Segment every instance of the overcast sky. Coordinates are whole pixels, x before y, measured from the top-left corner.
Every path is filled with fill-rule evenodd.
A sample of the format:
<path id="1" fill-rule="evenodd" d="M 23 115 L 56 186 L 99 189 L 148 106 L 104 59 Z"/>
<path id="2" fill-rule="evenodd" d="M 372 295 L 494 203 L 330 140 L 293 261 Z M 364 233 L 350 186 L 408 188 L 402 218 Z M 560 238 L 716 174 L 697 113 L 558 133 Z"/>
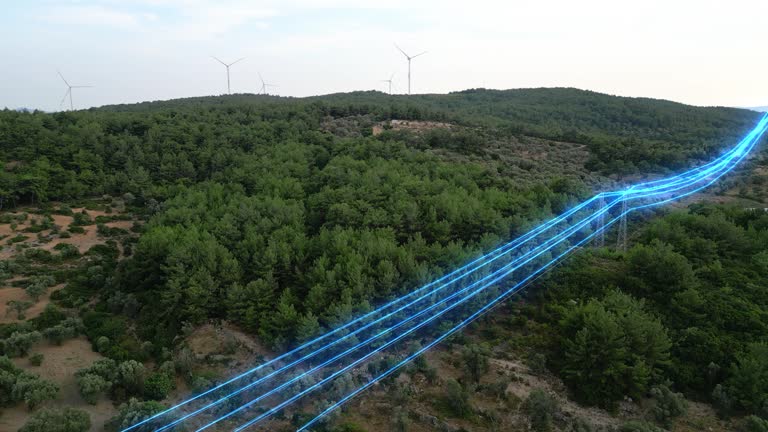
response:
<path id="1" fill-rule="evenodd" d="M 232 92 L 258 92 L 260 72 L 268 82 L 279 85 L 272 90 L 279 95 L 302 96 L 355 90 L 386 89 L 385 79 L 394 73 L 395 92 L 407 90 L 407 62 L 393 45 L 396 41 L 407 53 L 429 52 L 413 61 L 413 92 L 418 93 L 442 93 L 469 88 L 575 87 L 613 94 L 667 99 L 698 105 L 756 106 L 768 104 L 768 0 L 642 0 L 508 0 L 504 1 L 398 0 L 305 0 L 301 1 L 237 0 L 83 0 L 79 1 L 3 0 L 0 16 L 0 107 L 30 107 L 56 111 L 67 88 L 55 72 L 59 69 L 72 85 L 94 85 L 92 89 L 75 89 L 75 108 L 112 104 L 225 93 L 226 69 L 209 56 L 216 56 L 227 62 L 247 57 L 231 69 Z"/>

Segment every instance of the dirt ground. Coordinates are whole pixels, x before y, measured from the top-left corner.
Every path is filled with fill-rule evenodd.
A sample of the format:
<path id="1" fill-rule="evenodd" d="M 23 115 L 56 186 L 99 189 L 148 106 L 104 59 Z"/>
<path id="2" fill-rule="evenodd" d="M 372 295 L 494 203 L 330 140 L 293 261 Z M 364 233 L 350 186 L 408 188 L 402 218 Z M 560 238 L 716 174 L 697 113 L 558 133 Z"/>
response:
<path id="1" fill-rule="evenodd" d="M 0 259 L 9 259 L 16 253 L 16 245 L 21 244 L 50 251 L 60 243 L 67 243 L 76 246 L 80 253 L 85 253 L 93 246 L 104 242 L 97 234 L 96 224 L 84 226 L 85 233 L 71 233 L 71 238 L 62 238 L 53 234 L 52 240 L 46 243 L 39 241 L 36 233 L 27 233 L 22 231 L 30 225 L 31 219 L 42 220 L 41 216 L 30 214 L 25 222 L 18 225 L 15 231 L 11 229 L 11 224 L 0 224 L 0 237 L 4 235 L 9 236 L 0 243 Z M 73 216 L 59 215 L 52 215 L 55 224 L 63 230 L 67 229 L 73 220 Z M 113 221 L 103 224 L 108 227 L 114 227 L 128 230 L 133 226 L 133 221 Z M 13 245 L 7 245 L 7 240 L 17 235 L 23 235 L 29 238 Z M 92 220 L 99 216 L 107 216 L 108 214 L 102 211 L 92 210 L 85 210 Z M 44 236 L 51 236 L 51 230 L 46 230 L 39 233 Z M 73 212 L 77 213 L 81 212 L 83 208 L 72 208 Z"/>
<path id="2" fill-rule="evenodd" d="M 7 302 L 15 300 L 27 300 L 32 301 L 23 288 L 13 287 L 2 287 L 0 290 L 0 324 L 15 322 L 19 322 L 16 313 L 8 310 Z M 45 308 L 50 302 L 50 297 L 52 293 L 62 288 L 65 285 L 61 284 L 50 288 L 44 296 L 43 296 L 25 312 L 25 319 L 31 319 L 37 317 Z"/>
<path id="3" fill-rule="evenodd" d="M 51 345 L 46 342 L 40 343 L 31 350 L 30 354 L 39 353 L 44 354 L 44 360 L 42 365 L 38 367 L 30 366 L 28 357 L 13 359 L 14 363 L 19 367 L 59 384 L 60 390 L 57 399 L 43 405 L 47 407 L 71 407 L 88 412 L 91 418 L 92 427 L 90 431 L 101 431 L 105 423 L 118 412 L 111 402 L 103 396 L 96 405 L 89 405 L 80 397 L 74 373 L 79 369 L 89 366 L 96 360 L 103 358 L 100 354 L 92 351 L 90 342 L 83 337 L 65 341 L 61 346 Z M 0 418 L 0 431 L 16 431 L 25 423 L 31 413 L 21 404 L 8 409 L 4 409 Z"/>
<path id="4" fill-rule="evenodd" d="M 448 129 L 453 126 L 449 123 L 429 121 L 405 120 L 391 120 L 391 121 L 379 124 L 373 126 L 372 133 L 374 136 L 380 134 L 386 130 L 384 127 L 386 124 L 394 130 L 408 130 L 416 132 L 421 132 L 433 129 Z"/>
<path id="5" fill-rule="evenodd" d="M 31 365 L 28 357 L 12 359 L 15 364 L 26 371 L 38 374 L 43 378 L 55 382 L 61 387 L 57 398 L 43 405 L 47 407 L 73 407 L 88 412 L 91 418 L 92 431 L 102 431 L 105 423 L 118 412 L 113 403 L 104 396 L 94 405 L 87 404 L 80 396 L 74 374 L 77 370 L 88 366 L 103 356 L 91 350 L 91 343 L 84 336 L 74 339 L 68 340 L 59 346 L 43 341 L 34 346 L 29 355 L 39 353 L 44 355 L 43 365 L 36 367 Z M 26 227 L 31 226 L 33 220 L 42 221 L 43 217 L 29 212 L 27 219 L 13 230 L 10 223 L 0 224 L 0 236 L 8 236 L 0 242 L 0 259 L 11 259 L 18 253 L 16 246 L 21 244 L 31 248 L 36 248 L 52 251 L 57 244 L 64 243 L 75 245 L 81 254 L 86 252 L 95 245 L 105 243 L 106 239 L 98 235 L 96 224 L 84 226 L 85 233 L 71 233 L 71 238 L 62 238 L 48 230 L 42 231 L 39 236 L 50 240 L 46 242 L 40 239 L 37 233 L 22 232 Z M 31 301 L 23 288 L 11 286 L 12 282 L 26 278 L 26 275 L 16 275 L 0 284 L 0 323 L 19 322 L 15 312 L 9 313 L 7 303 L 14 300 Z M 31 414 L 23 404 L 3 409 L 0 415 L 0 432 L 15 431 L 23 425 Z M 31 319 L 39 315 L 50 302 L 50 295 L 66 285 L 61 284 L 49 288 L 47 292 L 25 312 L 25 319 Z M 62 231 L 66 230 L 73 221 L 73 216 L 51 215 L 55 225 Z M 104 223 L 107 226 L 129 230 L 135 222 L 122 220 Z M 104 211 L 85 210 L 92 220 L 99 216 L 109 216 Z M 21 242 L 9 245 L 8 240 L 19 235 L 29 237 Z M 83 208 L 73 208 L 73 212 L 81 212 Z M 35 266 L 45 266 L 49 264 L 34 263 Z"/>

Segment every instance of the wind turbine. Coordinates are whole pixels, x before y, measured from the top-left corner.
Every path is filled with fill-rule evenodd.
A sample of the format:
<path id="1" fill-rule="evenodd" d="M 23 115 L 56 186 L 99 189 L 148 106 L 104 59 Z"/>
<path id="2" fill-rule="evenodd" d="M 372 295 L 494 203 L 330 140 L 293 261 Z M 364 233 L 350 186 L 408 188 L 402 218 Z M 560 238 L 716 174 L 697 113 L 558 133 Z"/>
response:
<path id="1" fill-rule="evenodd" d="M 261 94 L 267 95 L 267 88 L 270 87 L 277 87 L 277 85 L 266 83 L 260 73 L 258 73 L 259 78 L 262 84 L 262 86 L 260 90 Z"/>
<path id="2" fill-rule="evenodd" d="M 389 93 L 391 96 L 392 92 L 392 86 L 393 78 L 395 74 L 393 73 L 389 79 L 380 81 L 388 83 L 389 87 Z"/>
<path id="3" fill-rule="evenodd" d="M 67 97 L 68 96 L 69 96 L 70 106 L 70 110 L 73 111 L 73 106 L 72 89 L 75 88 L 90 88 L 94 86 L 73 86 L 69 84 L 63 76 L 60 71 L 57 71 L 57 72 L 68 88 L 63 97 L 60 103 L 61 106 L 65 101 Z"/>
<path id="4" fill-rule="evenodd" d="M 396 44 L 395 43 L 396 48 L 407 58 L 408 64 L 408 93 L 410 96 L 411 92 L 411 60 L 422 55 L 426 53 L 426 51 L 420 53 L 413 56 L 410 56 L 406 53 Z"/>
<path id="5" fill-rule="evenodd" d="M 245 58 L 241 58 L 233 62 L 228 64 L 215 57 L 211 56 L 213 58 L 226 67 L 227 77 L 227 84 L 228 94 L 231 94 L 230 83 L 230 66 L 231 66 L 239 62 Z"/>

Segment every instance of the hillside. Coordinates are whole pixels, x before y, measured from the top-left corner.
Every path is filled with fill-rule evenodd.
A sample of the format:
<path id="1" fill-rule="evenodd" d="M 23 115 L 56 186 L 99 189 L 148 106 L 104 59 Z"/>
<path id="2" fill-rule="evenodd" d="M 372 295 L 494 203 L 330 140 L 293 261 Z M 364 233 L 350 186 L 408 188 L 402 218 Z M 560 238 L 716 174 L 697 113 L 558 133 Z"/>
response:
<path id="1" fill-rule="evenodd" d="M 2 232 L 0 352 L 1 392 L 1 427 L 15 431 L 39 407 L 74 406 L 90 415 L 94 430 L 116 430 L 275 354 L 431 280 L 599 190 L 633 177 L 674 171 L 703 161 L 735 143 L 760 115 L 749 110 L 692 107 L 665 101 L 616 97 L 572 89 L 472 90 L 445 95 L 391 96 L 371 91 L 299 99 L 249 95 L 195 98 L 56 113 L 0 111 L 0 203 Z M 565 266 L 531 289 L 532 294 L 419 362 L 403 376 L 376 389 L 370 396 L 382 409 L 368 410 L 364 399 L 324 428 L 338 432 L 369 423 L 372 431 L 393 427 L 389 420 L 400 418 L 414 430 L 430 430 L 425 424 L 449 430 L 506 430 L 527 427 L 533 402 L 526 402 L 535 386 L 554 394 L 569 415 L 547 420 L 559 430 L 575 430 L 577 417 L 591 413 L 593 425 L 613 429 L 629 421 L 650 420 L 671 428 L 673 414 L 654 420 L 649 407 L 693 397 L 715 427 L 736 428 L 746 414 L 764 415 L 761 336 L 768 327 L 768 299 L 760 287 L 766 276 L 767 217 L 755 211 L 723 205 L 693 207 L 671 214 L 646 214 L 633 221 L 633 247 L 628 251 L 588 250 L 574 259 L 581 267 Z M 736 175 L 710 192 L 709 200 L 757 207 L 766 202 L 765 148 Z M 615 342 L 614 357 L 594 366 L 583 359 L 602 337 Z M 302 419 L 324 401 L 312 401 L 281 417 L 272 430 Z M 69 355 L 86 360 L 43 371 L 37 364 Z M 707 403 L 716 403 L 734 422 L 718 419 Z M 580 378 L 587 375 L 604 384 L 591 386 Z M 756 381 L 756 396 L 741 383 Z M 578 335 L 591 342 L 572 346 Z M 741 370 L 755 366 L 752 378 Z M 535 393 L 545 407 L 553 403 Z"/>

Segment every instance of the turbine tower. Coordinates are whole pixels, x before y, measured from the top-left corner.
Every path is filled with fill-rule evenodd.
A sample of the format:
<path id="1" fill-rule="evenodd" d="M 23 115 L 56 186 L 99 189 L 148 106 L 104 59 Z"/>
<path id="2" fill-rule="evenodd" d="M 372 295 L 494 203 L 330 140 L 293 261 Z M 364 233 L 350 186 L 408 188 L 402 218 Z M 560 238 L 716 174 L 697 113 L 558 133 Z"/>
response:
<path id="1" fill-rule="evenodd" d="M 226 67 L 227 79 L 227 86 L 228 94 L 231 94 L 230 83 L 230 66 L 231 66 L 239 62 L 245 58 L 241 58 L 233 62 L 228 64 L 215 57 L 212 56 L 213 60 L 214 59 Z"/>
<path id="2" fill-rule="evenodd" d="M 70 85 L 67 81 L 63 76 L 59 70 L 57 72 L 68 88 L 63 97 L 59 105 L 62 105 L 69 95 L 70 106 L 70 110 L 73 111 L 73 107 L 72 88 L 91 88 L 94 86 L 76 86 Z"/>
<path id="3" fill-rule="evenodd" d="M 396 44 L 395 43 L 396 48 L 407 58 L 408 64 L 408 93 L 410 96 L 411 92 L 411 60 L 422 55 L 426 53 L 426 51 L 420 53 L 413 56 L 410 56 L 406 53 Z"/>
<path id="4" fill-rule="evenodd" d="M 262 84 L 262 86 L 260 90 L 260 93 L 266 95 L 267 93 L 267 88 L 270 87 L 277 87 L 277 85 L 266 83 L 260 73 L 258 73 L 259 78 Z"/>
<path id="5" fill-rule="evenodd" d="M 392 86 L 393 78 L 395 74 L 393 73 L 388 80 L 382 80 L 380 81 L 388 83 L 389 87 L 389 93 L 391 96 L 392 92 Z"/>

